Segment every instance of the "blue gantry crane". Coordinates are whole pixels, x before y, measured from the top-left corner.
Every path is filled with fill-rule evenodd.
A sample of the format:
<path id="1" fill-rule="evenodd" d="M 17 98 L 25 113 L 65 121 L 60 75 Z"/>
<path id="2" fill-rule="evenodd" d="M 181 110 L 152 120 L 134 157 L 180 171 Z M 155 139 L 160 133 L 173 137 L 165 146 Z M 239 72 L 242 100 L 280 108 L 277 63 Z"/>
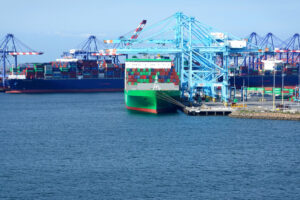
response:
<path id="1" fill-rule="evenodd" d="M 2 75 L 3 87 L 5 87 L 6 71 L 6 66 L 7 64 L 12 65 L 13 62 L 14 62 L 14 66 L 17 67 L 18 63 L 18 56 L 21 55 L 41 55 L 44 53 L 42 52 L 36 51 L 32 49 L 23 43 L 12 34 L 10 33 L 5 36 L 3 40 L 0 41 L 0 63 L 2 63 Z M 12 57 L 14 61 L 11 60 Z"/>
<path id="2" fill-rule="evenodd" d="M 251 52 L 251 53 L 243 55 L 243 66 L 248 66 L 248 70 L 251 69 L 257 69 L 261 66 L 260 62 L 262 55 L 261 53 L 253 52 Z M 249 49 L 255 48 L 256 49 L 262 49 L 262 47 L 260 45 L 260 44 L 263 39 L 263 38 L 259 36 L 256 32 L 252 32 L 247 39 L 248 40 L 247 47 Z M 237 67 L 238 67 L 238 65 L 234 65 Z"/>
<path id="3" fill-rule="evenodd" d="M 290 64 L 299 63 L 300 58 L 299 53 L 300 53 L 299 40 L 299 34 L 297 33 L 288 39 L 284 41 L 279 38 L 272 33 L 271 32 L 267 33 L 264 37 L 259 36 L 256 32 L 252 32 L 246 39 L 248 40 L 247 49 L 251 49 L 253 45 L 257 49 L 264 53 L 252 53 L 244 55 L 243 59 L 242 66 L 246 66 L 250 69 L 257 69 L 262 66 L 261 60 L 265 60 L 269 58 L 275 58 L 280 60 L 284 60 L 285 64 Z M 238 66 L 238 60 L 239 59 L 235 58 L 234 66 Z"/>
<path id="4" fill-rule="evenodd" d="M 300 61 L 300 37 L 299 33 L 295 33 L 291 38 L 287 39 L 285 48 L 283 49 L 287 51 L 283 52 L 286 54 L 286 63 L 292 63 L 290 64 L 299 63 Z M 279 52 L 279 53 L 281 57 L 282 52 Z"/>
<path id="5" fill-rule="evenodd" d="M 62 57 L 68 59 L 92 60 L 99 60 L 97 61 L 104 60 L 108 60 L 106 59 L 112 60 L 112 62 L 116 64 L 120 62 L 119 60 L 119 56 L 123 55 L 121 54 L 117 54 L 113 51 L 103 51 L 103 49 L 107 47 L 106 46 L 105 42 L 99 41 L 95 35 L 92 35 L 88 37 L 88 39 L 79 44 L 76 49 L 72 49 L 67 52 L 63 52 L 63 53 Z"/>
<path id="6" fill-rule="evenodd" d="M 266 35 L 259 44 L 260 48 L 265 50 L 264 57 L 265 60 L 269 58 L 274 58 L 276 55 L 276 50 L 284 48 L 286 45 L 284 41 L 283 41 L 272 33 L 267 33 Z"/>
<path id="7" fill-rule="evenodd" d="M 94 59 L 98 59 L 97 57 L 91 56 L 91 54 L 96 53 L 101 49 L 103 48 L 103 43 L 99 41 L 95 35 L 92 35 L 88 37 L 88 38 L 78 45 L 76 49 L 72 49 L 68 51 L 70 52 L 63 52 L 62 58 L 63 57 L 75 58 L 79 59 L 86 60 Z"/>
<path id="8" fill-rule="evenodd" d="M 256 69 L 263 64 L 261 64 L 261 59 L 275 58 L 283 61 L 287 64 L 298 64 L 300 61 L 300 41 L 298 32 L 291 37 L 284 41 L 279 38 L 272 33 L 267 33 L 264 37 L 260 37 L 257 33 L 253 32 L 247 37 L 248 41 L 248 45 L 254 45 L 264 53 L 262 54 L 252 54 L 246 55 L 243 61 L 243 66 L 248 66 L 246 67 Z M 247 47 L 250 48 L 252 47 Z"/>
<path id="9" fill-rule="evenodd" d="M 121 45 L 115 49 L 107 49 L 103 51 L 114 51 L 121 54 L 151 54 L 170 55 L 173 57 L 175 66 L 181 77 L 181 83 L 180 87 L 182 92 L 182 96 L 188 95 L 190 101 L 192 101 L 194 95 L 200 90 L 208 96 L 216 97 L 216 89 L 221 87 L 221 97 L 224 102 L 228 102 L 228 69 L 230 54 L 245 52 L 258 52 L 257 48 L 247 49 L 247 41 L 234 36 L 227 33 L 221 32 L 209 26 L 202 23 L 193 17 L 189 17 L 181 12 L 179 12 L 157 23 L 145 28 L 138 38 L 132 38 L 128 41 L 119 39 L 115 40 L 109 40 L 113 43 L 130 42 L 130 45 Z M 124 38 L 130 38 L 125 36 Z"/>

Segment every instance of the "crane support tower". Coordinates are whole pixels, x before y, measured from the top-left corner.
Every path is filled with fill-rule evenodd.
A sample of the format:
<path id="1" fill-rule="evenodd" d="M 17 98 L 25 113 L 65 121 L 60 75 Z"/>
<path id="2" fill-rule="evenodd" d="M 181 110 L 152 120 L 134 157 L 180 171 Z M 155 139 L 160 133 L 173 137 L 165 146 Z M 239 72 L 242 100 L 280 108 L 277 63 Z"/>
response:
<path id="1" fill-rule="evenodd" d="M 282 60 L 285 65 L 288 66 L 290 65 L 299 69 L 300 65 L 300 40 L 299 33 L 296 33 L 291 37 L 284 41 L 270 32 L 263 37 L 254 32 L 253 32 L 246 38 L 247 42 L 247 49 L 258 49 L 258 52 L 253 51 L 248 53 L 231 54 L 231 59 L 234 60 L 230 67 L 232 72 L 240 67 L 246 67 L 248 70 L 248 75 L 250 70 L 263 70 L 263 60 L 271 59 Z"/>
<path id="2" fill-rule="evenodd" d="M 147 20 L 142 20 L 138 26 L 134 31 L 133 35 L 130 38 L 130 39 L 124 36 L 120 36 L 118 40 L 104 40 L 105 45 L 106 44 L 117 44 L 115 45 L 114 45 L 114 49 L 117 48 L 131 45 L 138 37 L 142 31 L 145 26 L 147 22 Z M 125 35 L 127 35 L 126 33 Z M 131 31 L 130 32 L 131 34 Z"/>
<path id="3" fill-rule="evenodd" d="M 44 52 L 39 52 L 34 50 L 30 48 L 15 37 L 13 34 L 10 33 L 5 36 L 5 37 L 0 43 L 0 62 L 3 64 L 2 69 L 2 75 L 3 87 L 5 87 L 6 81 L 5 82 L 6 76 L 6 63 L 11 64 L 8 58 L 11 56 L 14 58 L 14 64 L 16 68 L 18 64 L 18 57 L 16 56 L 23 55 L 42 55 L 43 53 Z"/>
<path id="4" fill-rule="evenodd" d="M 229 98 L 228 87 L 228 69 L 230 54 L 247 52 L 258 52 L 257 48 L 247 49 L 247 41 L 226 33 L 218 31 L 215 29 L 200 22 L 193 17 L 186 16 L 181 12 L 179 12 L 153 25 L 147 27 L 140 31 L 139 37 L 130 38 L 130 36 L 124 36 L 120 39 L 116 40 L 105 40 L 111 43 L 130 43 L 130 45 L 120 45 L 113 51 L 122 54 L 126 54 L 163 55 L 173 57 L 176 69 L 180 74 L 181 81 L 180 85 L 182 97 L 187 97 L 191 102 L 198 91 L 202 91 L 203 93 L 212 97 L 216 97 L 217 89 L 221 90 L 221 97 L 224 102 L 227 102 Z"/>
<path id="5" fill-rule="evenodd" d="M 90 35 L 87 39 L 77 46 L 79 47 L 75 49 L 70 49 L 69 52 L 64 52 L 62 56 L 62 57 L 69 58 L 67 57 L 80 59 L 87 60 L 96 58 L 91 55 L 95 53 L 96 53 L 103 47 L 101 43 L 96 37 L 95 35 Z"/>

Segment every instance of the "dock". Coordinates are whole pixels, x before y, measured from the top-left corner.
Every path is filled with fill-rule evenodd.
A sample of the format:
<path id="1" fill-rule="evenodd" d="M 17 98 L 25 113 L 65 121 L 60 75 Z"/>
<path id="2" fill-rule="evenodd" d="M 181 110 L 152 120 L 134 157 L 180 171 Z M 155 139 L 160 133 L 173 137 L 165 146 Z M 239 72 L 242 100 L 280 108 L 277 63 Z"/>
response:
<path id="1" fill-rule="evenodd" d="M 300 121 L 300 113 L 296 111 L 262 111 L 244 110 L 236 110 L 229 115 L 229 117 L 236 118 L 256 119 L 261 119 L 280 120 L 293 120 Z"/>
<path id="2" fill-rule="evenodd" d="M 186 107 L 182 110 L 188 115 L 195 116 L 226 116 L 233 112 L 231 108 L 223 107 L 217 107 L 209 108 L 211 107 L 206 108 L 198 107 Z"/>

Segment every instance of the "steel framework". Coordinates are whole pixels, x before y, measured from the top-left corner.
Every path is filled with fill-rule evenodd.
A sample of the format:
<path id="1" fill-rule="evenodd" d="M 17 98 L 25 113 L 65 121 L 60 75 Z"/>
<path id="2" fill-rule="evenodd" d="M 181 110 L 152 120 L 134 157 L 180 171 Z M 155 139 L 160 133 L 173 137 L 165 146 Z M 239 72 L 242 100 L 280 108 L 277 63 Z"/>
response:
<path id="1" fill-rule="evenodd" d="M 256 54 L 248 55 L 244 58 L 243 65 L 247 66 L 251 69 L 252 68 L 257 68 L 262 63 L 260 62 L 262 59 L 266 59 L 269 57 L 274 57 L 277 59 L 282 60 L 287 64 L 295 64 L 300 63 L 300 38 L 298 33 L 295 34 L 291 37 L 284 41 L 277 37 L 272 33 L 267 33 L 264 37 L 260 37 L 257 33 L 254 32 L 250 34 L 250 35 L 247 39 L 249 43 L 247 44 L 255 45 L 259 49 L 265 53 L 261 54 L 262 55 Z"/>
<path id="2" fill-rule="evenodd" d="M 17 66 L 17 62 L 18 60 L 17 56 L 22 55 L 42 55 L 43 53 L 44 52 L 39 52 L 32 49 L 23 43 L 19 40 L 12 34 L 7 34 L 4 39 L 0 42 L 0 63 L 1 61 L 3 65 L 2 68 L 3 86 L 5 87 L 6 68 L 6 64 L 8 63 L 11 64 L 9 58 L 11 56 L 12 56 L 14 60 L 15 66 Z"/>
<path id="3" fill-rule="evenodd" d="M 106 44 L 99 40 L 98 40 L 96 36 L 92 35 L 88 37 L 88 39 L 79 44 L 76 49 L 72 49 L 67 52 L 63 52 L 62 58 L 71 59 L 76 58 L 74 59 L 91 60 L 96 60 L 102 62 L 102 61 L 107 59 L 111 59 L 113 63 L 117 64 L 121 61 L 119 61 L 119 56 L 122 56 L 122 54 L 118 54 L 113 50 L 105 50 L 104 52 L 103 48 L 105 48 Z"/>
<path id="4" fill-rule="evenodd" d="M 298 32 L 291 37 L 284 41 L 279 38 L 272 33 L 268 33 L 262 37 L 255 32 L 253 32 L 246 38 L 248 42 L 247 45 L 248 50 L 253 48 L 258 49 L 258 52 L 253 52 L 236 54 L 230 55 L 233 60 L 230 67 L 234 70 L 240 67 L 247 67 L 249 75 L 249 70 L 254 70 L 263 69 L 263 64 L 262 60 L 265 60 L 269 58 L 274 58 L 278 60 L 282 60 L 286 64 L 300 67 L 300 40 Z"/>
<path id="5" fill-rule="evenodd" d="M 90 56 L 94 53 L 97 53 L 99 50 L 103 48 L 103 44 L 93 35 L 91 35 L 84 41 L 80 44 L 79 43 L 78 48 L 74 49 L 72 49 L 68 52 L 64 52 L 62 56 L 63 57 L 68 57 L 77 58 L 85 60 L 93 59 L 97 58 L 93 56 Z"/>
<path id="6" fill-rule="evenodd" d="M 278 54 L 279 52 L 280 57 L 282 57 L 281 55 L 283 52 L 286 56 L 286 63 L 290 63 L 292 64 L 296 63 L 300 63 L 300 35 L 297 33 L 290 38 L 286 41 L 286 45 L 283 51 L 279 51 Z"/>
<path id="7" fill-rule="evenodd" d="M 179 12 L 151 26 L 145 28 L 138 39 L 131 38 L 125 36 L 120 39 L 110 41 L 114 44 L 118 43 L 125 44 L 131 43 L 131 45 L 119 45 L 119 48 L 114 49 L 116 53 L 125 54 L 154 54 L 171 55 L 174 59 L 175 66 L 181 77 L 181 83 L 180 87 L 183 95 L 188 94 L 189 100 L 192 101 L 194 94 L 200 89 L 208 96 L 216 97 L 216 89 L 221 87 L 221 96 L 223 101 L 227 102 L 229 98 L 228 89 L 228 75 L 229 55 L 235 53 L 252 51 L 257 52 L 255 48 L 249 49 L 246 47 L 246 41 L 226 33 L 220 32 L 215 29 L 200 22 L 193 17 L 187 16 Z M 245 45 L 239 46 L 234 45 L 234 42 L 237 43 Z"/>
<path id="8" fill-rule="evenodd" d="M 262 54 L 256 52 L 252 52 L 248 54 L 243 54 L 243 66 L 248 66 L 248 70 L 251 69 L 258 69 L 262 64 L 261 65 Z M 261 49 L 260 44 L 260 43 L 263 39 L 255 32 L 252 32 L 247 39 L 248 40 L 247 47 L 249 49 L 253 49 L 253 48 L 257 49 L 257 48 Z M 236 67 L 240 66 L 238 64 L 238 57 L 236 62 L 234 66 Z"/>

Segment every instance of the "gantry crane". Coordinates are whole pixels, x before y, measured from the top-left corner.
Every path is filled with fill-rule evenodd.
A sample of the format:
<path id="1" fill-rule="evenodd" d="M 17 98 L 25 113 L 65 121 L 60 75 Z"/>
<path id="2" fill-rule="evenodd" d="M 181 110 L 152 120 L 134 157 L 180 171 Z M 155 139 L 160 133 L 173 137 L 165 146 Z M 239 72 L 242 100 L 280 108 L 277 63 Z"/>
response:
<path id="1" fill-rule="evenodd" d="M 21 55 L 42 55 L 43 53 L 44 52 L 39 52 L 34 50 L 30 48 L 15 37 L 13 34 L 10 33 L 5 36 L 5 38 L 1 41 L 0 46 L 0 62 L 3 64 L 2 69 L 2 75 L 3 87 L 5 87 L 6 71 L 6 64 L 13 64 L 9 62 L 9 58 L 11 55 L 14 59 L 14 64 L 16 68 L 18 64 L 18 56 Z"/>
<path id="2" fill-rule="evenodd" d="M 216 88 L 222 88 L 222 100 L 228 102 L 228 76 L 229 54 L 243 52 L 258 52 L 257 48 L 248 49 L 246 41 L 232 35 L 215 30 L 215 29 L 200 22 L 193 17 L 187 16 L 179 12 L 170 17 L 144 29 L 139 38 L 132 40 L 126 40 L 126 37 L 116 40 L 106 40 L 112 43 L 121 43 L 128 44 L 130 41 L 130 45 L 121 45 L 117 48 L 113 49 L 107 49 L 102 51 L 111 51 L 122 54 L 165 54 L 173 56 L 175 66 L 181 77 L 181 83 L 180 87 L 182 92 L 182 96 L 188 93 L 189 98 L 192 102 L 193 97 L 199 88 L 203 90 L 204 93 L 214 97 L 216 96 Z"/>
<path id="3" fill-rule="evenodd" d="M 115 40 L 104 40 L 104 43 L 107 44 L 114 44 L 113 49 L 119 48 L 119 47 L 121 48 L 125 46 L 129 46 L 130 45 L 138 39 L 138 37 L 142 31 L 145 26 L 147 22 L 147 20 L 142 20 L 138 26 L 134 31 L 133 36 L 132 34 L 130 38 L 128 38 L 125 36 L 123 36 L 128 34 L 124 34 L 124 35 L 119 37 L 119 39 Z M 132 33 L 131 31 L 128 33 Z"/>
<path id="4" fill-rule="evenodd" d="M 91 35 L 84 41 L 80 44 L 79 43 L 78 48 L 69 50 L 69 52 L 64 52 L 62 56 L 63 57 L 67 57 L 86 60 L 95 59 L 99 59 L 90 55 L 94 54 L 92 53 L 97 53 L 99 50 L 103 48 L 103 44 L 97 39 L 95 35 Z"/>
<path id="5" fill-rule="evenodd" d="M 113 44 L 113 48 L 102 49 L 96 52 L 91 53 L 92 56 L 101 57 L 105 56 L 109 56 L 114 58 L 114 62 L 118 61 L 118 56 L 126 56 L 127 59 L 127 54 L 125 54 L 117 53 L 116 48 L 127 46 L 131 45 L 133 41 L 135 41 L 136 40 L 146 24 L 147 21 L 146 20 L 142 20 L 142 21 L 135 30 L 132 36 L 128 39 L 124 36 L 120 36 L 118 40 L 105 40 L 103 41 L 105 45 Z"/>
<path id="6" fill-rule="evenodd" d="M 281 50 L 275 50 L 276 53 L 279 53 L 280 56 L 280 58 L 283 53 L 286 55 L 286 63 L 290 63 L 292 64 L 296 63 L 300 63 L 300 37 L 299 33 L 295 33 L 292 37 L 286 40 L 286 46 Z"/>

